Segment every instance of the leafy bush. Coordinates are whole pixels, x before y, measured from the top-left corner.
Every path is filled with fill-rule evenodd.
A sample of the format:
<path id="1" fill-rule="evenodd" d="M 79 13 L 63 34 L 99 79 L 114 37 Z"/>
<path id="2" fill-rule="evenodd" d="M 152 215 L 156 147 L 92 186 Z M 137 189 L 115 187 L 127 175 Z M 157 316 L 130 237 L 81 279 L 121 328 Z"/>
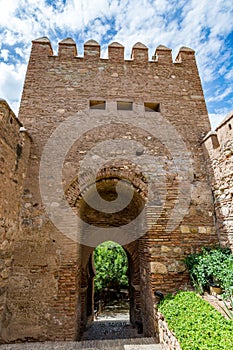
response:
<path id="1" fill-rule="evenodd" d="M 231 253 L 230 249 L 217 247 L 218 248 L 203 248 L 202 252 L 189 255 L 185 260 L 185 262 L 189 270 L 190 276 L 196 290 L 201 294 L 207 289 L 209 285 L 216 285 L 220 286 L 223 290 L 226 297 L 230 297 L 233 293 L 233 256 Z"/>
<path id="2" fill-rule="evenodd" d="M 228 350 L 232 349 L 233 339 L 233 324 L 232 320 L 228 320 L 216 310 L 207 302 L 193 292 L 179 292 L 174 296 L 167 296 L 159 305 L 159 310 L 164 316 L 169 328 L 175 335 L 181 346 L 182 350 Z"/>
<path id="3" fill-rule="evenodd" d="M 96 274 L 94 282 L 95 292 L 100 293 L 104 289 L 112 289 L 117 290 L 128 287 L 128 279 L 127 275 L 128 267 L 128 259 L 126 254 L 123 248 L 119 245 L 113 242 L 109 241 L 103 243 L 96 248 L 94 252 L 94 259 Z"/>

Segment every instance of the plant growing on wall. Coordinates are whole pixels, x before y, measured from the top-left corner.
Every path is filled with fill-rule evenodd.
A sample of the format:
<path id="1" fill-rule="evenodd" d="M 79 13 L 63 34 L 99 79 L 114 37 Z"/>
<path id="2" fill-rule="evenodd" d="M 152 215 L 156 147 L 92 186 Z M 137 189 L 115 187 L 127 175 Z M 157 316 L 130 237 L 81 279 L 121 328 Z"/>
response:
<path id="1" fill-rule="evenodd" d="M 224 293 L 223 296 L 228 297 L 233 296 L 233 256 L 231 253 L 230 249 L 226 248 L 217 247 L 215 248 L 203 248 L 201 252 L 192 254 L 188 256 L 185 260 L 185 262 L 188 268 L 193 284 L 197 291 L 201 294 L 206 290 L 212 285 L 221 287 Z"/>

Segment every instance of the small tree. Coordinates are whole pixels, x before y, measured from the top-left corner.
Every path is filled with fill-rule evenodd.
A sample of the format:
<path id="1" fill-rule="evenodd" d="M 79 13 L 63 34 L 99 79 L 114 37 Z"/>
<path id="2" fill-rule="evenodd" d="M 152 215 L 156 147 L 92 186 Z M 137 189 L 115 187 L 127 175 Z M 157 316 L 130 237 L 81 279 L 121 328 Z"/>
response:
<path id="1" fill-rule="evenodd" d="M 96 274 L 94 282 L 95 291 L 99 296 L 104 289 L 113 289 L 118 291 L 122 288 L 128 288 L 128 279 L 127 275 L 128 267 L 128 259 L 126 254 L 123 248 L 119 244 L 109 241 L 101 244 L 95 249 L 94 254 L 94 259 Z"/>

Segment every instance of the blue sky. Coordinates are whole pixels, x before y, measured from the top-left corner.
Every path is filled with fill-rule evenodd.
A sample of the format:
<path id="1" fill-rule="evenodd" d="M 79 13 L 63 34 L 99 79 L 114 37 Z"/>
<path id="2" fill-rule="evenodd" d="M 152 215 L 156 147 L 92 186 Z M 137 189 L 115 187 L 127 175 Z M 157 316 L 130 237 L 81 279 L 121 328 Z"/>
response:
<path id="1" fill-rule="evenodd" d="M 149 54 L 151 59 L 157 46 L 161 44 L 170 47 L 173 51 L 174 59 L 181 46 L 188 46 L 196 51 L 196 57 L 205 95 L 210 120 L 213 128 L 232 110 L 233 94 L 233 61 L 232 57 L 233 45 L 233 0 L 97 0 L 4 0 L 0 0 L 0 98 L 6 99 L 17 115 L 27 63 L 29 57 L 32 40 L 42 36 L 47 36 L 51 40 L 54 51 L 56 54 L 58 42 L 68 36 L 73 38 L 77 44 L 79 55 L 83 54 L 83 43 L 91 38 L 98 41 L 101 45 L 101 57 L 106 57 L 107 45 L 114 41 L 118 41 L 125 46 L 125 57 L 129 59 L 132 46 L 139 41 L 149 47 Z"/>

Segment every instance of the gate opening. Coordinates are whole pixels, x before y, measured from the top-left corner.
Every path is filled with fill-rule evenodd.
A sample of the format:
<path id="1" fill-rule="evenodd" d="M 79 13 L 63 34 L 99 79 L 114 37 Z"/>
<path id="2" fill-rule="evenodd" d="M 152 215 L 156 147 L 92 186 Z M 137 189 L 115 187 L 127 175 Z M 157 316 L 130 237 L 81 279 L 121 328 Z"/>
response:
<path id="1" fill-rule="evenodd" d="M 80 246 L 80 268 L 79 272 L 80 280 L 77 307 L 77 340 L 83 340 L 88 339 L 93 341 L 98 319 L 102 312 L 108 311 L 110 315 L 125 306 L 126 327 L 135 331 L 134 337 L 154 335 L 154 316 L 148 317 L 148 309 L 153 310 L 151 286 L 147 272 L 148 262 L 144 255 L 146 249 L 144 239 L 141 234 L 142 224 L 140 214 L 145 206 L 146 194 L 146 185 L 141 177 L 135 173 L 132 181 L 123 176 L 118 176 L 115 169 L 104 170 L 104 176 L 97 179 L 95 183 L 88 185 L 85 190 L 85 199 L 79 191 L 78 182 L 72 182 L 70 206 L 77 212 L 83 223 L 79 228 L 79 233 L 83 242 Z M 110 202 L 116 199 L 118 195 L 116 188 L 119 180 L 125 180 L 121 182 L 121 197 L 127 199 L 134 188 L 133 195 L 129 204 L 121 210 L 116 212 L 100 211 L 87 203 L 96 203 L 96 190 L 105 202 Z M 114 267 L 119 263 L 116 257 L 111 263 L 107 261 L 99 264 L 102 270 L 95 264 L 100 247 L 109 250 L 108 258 L 112 250 L 123 252 L 121 257 L 125 259 L 123 264 L 124 268 L 122 274 L 109 282 L 110 265 Z M 99 271 L 106 276 L 105 284 L 98 286 L 99 281 Z M 114 331 L 114 336 L 122 337 L 121 331 Z M 107 336 L 104 327 L 103 339 L 111 335 L 109 329 Z M 130 223 L 129 229 L 119 230 Z M 122 299 L 122 305 L 117 304 Z"/>
<path id="2" fill-rule="evenodd" d="M 93 255 L 95 271 L 94 286 L 94 320 L 112 320 L 116 319 L 120 320 L 129 320 L 129 275 L 128 258 L 124 249 L 118 244 L 112 241 L 106 241 L 95 248 Z"/>

